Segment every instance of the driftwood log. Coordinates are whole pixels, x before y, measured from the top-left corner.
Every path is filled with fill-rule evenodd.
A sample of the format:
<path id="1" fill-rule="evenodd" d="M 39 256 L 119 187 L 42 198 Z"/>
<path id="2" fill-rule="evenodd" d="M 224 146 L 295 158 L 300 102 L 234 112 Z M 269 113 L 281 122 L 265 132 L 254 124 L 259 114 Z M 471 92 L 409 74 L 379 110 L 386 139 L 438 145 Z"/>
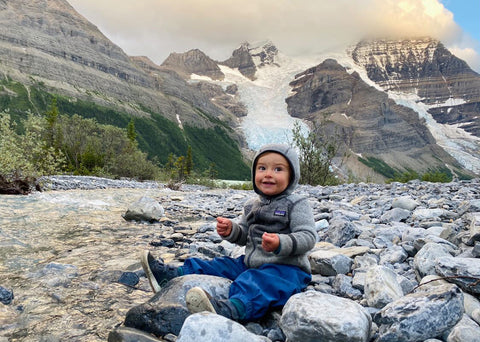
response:
<path id="1" fill-rule="evenodd" d="M 41 191 L 39 184 L 37 182 L 36 178 L 31 177 L 21 178 L 8 179 L 1 175 L 0 176 L 0 194 L 19 194 L 24 195 L 28 194 L 34 190 Z"/>

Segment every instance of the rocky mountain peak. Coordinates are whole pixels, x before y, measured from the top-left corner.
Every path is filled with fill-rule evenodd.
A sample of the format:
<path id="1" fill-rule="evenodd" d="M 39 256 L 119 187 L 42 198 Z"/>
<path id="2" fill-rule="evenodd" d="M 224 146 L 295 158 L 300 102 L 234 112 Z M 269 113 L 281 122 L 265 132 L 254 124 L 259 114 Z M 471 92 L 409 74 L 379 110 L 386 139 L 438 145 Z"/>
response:
<path id="1" fill-rule="evenodd" d="M 190 74 L 195 74 L 209 77 L 214 80 L 224 80 L 224 75 L 218 66 L 216 62 L 209 57 L 199 49 L 193 49 L 183 53 L 171 53 L 162 64 L 162 66 L 176 71 L 185 78 L 189 78 Z"/>
<path id="2" fill-rule="evenodd" d="M 225 65 L 231 68 L 237 68 L 241 74 L 250 79 L 255 81 L 256 66 L 252 57 L 249 50 L 249 43 L 243 43 L 237 49 L 233 51 L 232 56 L 221 64 Z"/>
<path id="3" fill-rule="evenodd" d="M 456 57 L 437 40 L 427 37 L 414 39 L 392 40 L 387 39 L 363 41 L 357 44 L 350 54 L 355 62 L 366 69 L 368 77 L 387 91 L 398 91 L 410 94 L 417 95 L 422 102 L 433 107 L 429 111 L 436 121 L 443 124 L 457 124 L 466 131 L 480 137 L 480 75 L 475 72 L 462 60 Z"/>
<path id="4" fill-rule="evenodd" d="M 397 90 L 416 93 L 428 103 L 442 103 L 453 97 L 462 98 L 466 101 L 480 97 L 480 77 L 462 60 L 456 57 L 437 40 L 429 37 L 423 37 L 414 39 L 394 40 L 384 39 L 360 41 L 350 53 L 355 62 L 365 68 L 370 79 L 378 84 L 387 91 L 392 90 Z M 465 78 L 466 82 L 458 82 L 459 77 Z"/>
<path id="5" fill-rule="evenodd" d="M 266 41 L 261 43 L 254 46 L 249 47 L 249 52 L 253 58 L 255 63 L 257 67 L 261 67 L 265 65 L 269 65 L 276 64 L 276 58 L 278 54 L 278 50 L 274 44 L 270 41 Z"/>
<path id="6" fill-rule="evenodd" d="M 295 80 L 290 83 L 293 95 L 286 99 L 289 114 L 324 126 L 327 121 L 330 130 L 340 132 L 347 148 L 356 155 L 373 156 L 382 160 L 394 168 L 403 169 L 425 170 L 429 167 L 440 167 L 445 163 L 458 166 L 454 159 L 435 144 L 435 140 L 416 112 L 408 108 L 398 105 L 392 100 L 388 98 L 388 94 L 366 84 L 360 77 L 358 73 L 350 73 L 334 59 L 327 59 L 320 64 L 296 75 Z M 352 164 L 348 167 L 356 167 Z"/>
<path id="7" fill-rule="evenodd" d="M 270 41 L 266 41 L 253 45 L 247 42 L 242 43 L 239 48 L 233 51 L 232 56 L 225 61 L 220 63 L 231 68 L 236 68 L 246 77 L 252 80 L 256 79 L 255 75 L 258 68 L 268 65 L 276 65 L 276 57 L 278 54 L 278 50 L 274 44 Z"/>

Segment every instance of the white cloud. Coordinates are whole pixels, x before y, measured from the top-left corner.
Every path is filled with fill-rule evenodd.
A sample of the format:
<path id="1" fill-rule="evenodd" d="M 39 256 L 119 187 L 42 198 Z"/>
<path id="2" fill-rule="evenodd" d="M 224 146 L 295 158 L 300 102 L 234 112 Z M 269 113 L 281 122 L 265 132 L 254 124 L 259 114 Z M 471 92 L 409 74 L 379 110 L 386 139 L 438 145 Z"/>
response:
<path id="1" fill-rule="evenodd" d="M 268 39 L 272 40 L 280 50 L 290 55 L 311 53 L 349 44 L 365 37 L 390 35 L 405 37 L 419 35 L 427 35 L 441 40 L 447 46 L 460 46 L 463 52 L 468 47 L 459 43 L 463 39 L 462 31 L 454 21 L 451 13 L 437 0 L 341 0 L 331 1 L 309 0 L 181 0 L 142 0 L 128 1 L 108 0 L 67 0 L 75 9 L 100 28 L 105 35 L 131 55 L 146 55 L 159 64 L 172 52 L 184 52 L 194 48 L 199 48 L 213 58 L 221 60 L 227 59 L 233 50 L 245 41 L 253 42 Z"/>
<path id="2" fill-rule="evenodd" d="M 463 48 L 456 46 L 450 46 L 448 48 L 450 52 L 459 58 L 467 62 L 467 63 L 471 68 L 477 72 L 480 72 L 480 56 L 478 52 L 471 48 Z"/>

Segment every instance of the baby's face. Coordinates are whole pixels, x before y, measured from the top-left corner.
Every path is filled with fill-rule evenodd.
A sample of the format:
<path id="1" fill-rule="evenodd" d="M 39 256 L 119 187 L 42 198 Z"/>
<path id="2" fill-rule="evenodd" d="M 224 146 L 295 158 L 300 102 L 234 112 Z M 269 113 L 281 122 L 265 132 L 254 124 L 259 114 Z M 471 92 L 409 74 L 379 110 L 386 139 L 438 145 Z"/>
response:
<path id="1" fill-rule="evenodd" d="M 255 185 L 262 193 L 268 196 L 272 196 L 280 194 L 288 187 L 290 179 L 290 168 L 287 159 L 279 153 L 271 152 L 266 152 L 259 157 L 255 169 Z"/>

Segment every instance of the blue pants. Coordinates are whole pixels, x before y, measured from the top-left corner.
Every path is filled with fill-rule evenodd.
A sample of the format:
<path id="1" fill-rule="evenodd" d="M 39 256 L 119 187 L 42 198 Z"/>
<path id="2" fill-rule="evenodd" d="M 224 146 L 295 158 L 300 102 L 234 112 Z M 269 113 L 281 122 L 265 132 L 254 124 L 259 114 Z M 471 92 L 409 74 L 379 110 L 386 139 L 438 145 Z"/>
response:
<path id="1" fill-rule="evenodd" d="M 308 284 L 311 280 L 311 275 L 305 272 L 298 267 L 289 265 L 273 264 L 265 264 L 258 268 L 247 268 L 244 263 L 244 255 L 238 258 L 222 257 L 211 260 L 206 260 L 195 258 L 190 258 L 186 260 L 182 268 L 184 274 L 201 274 L 217 276 L 227 278 L 233 281 L 230 287 L 229 294 L 229 299 L 235 299 L 244 304 L 245 310 L 245 320 L 255 320 L 264 316 L 270 308 L 274 309 L 283 306 L 292 295 L 301 292 Z"/>

